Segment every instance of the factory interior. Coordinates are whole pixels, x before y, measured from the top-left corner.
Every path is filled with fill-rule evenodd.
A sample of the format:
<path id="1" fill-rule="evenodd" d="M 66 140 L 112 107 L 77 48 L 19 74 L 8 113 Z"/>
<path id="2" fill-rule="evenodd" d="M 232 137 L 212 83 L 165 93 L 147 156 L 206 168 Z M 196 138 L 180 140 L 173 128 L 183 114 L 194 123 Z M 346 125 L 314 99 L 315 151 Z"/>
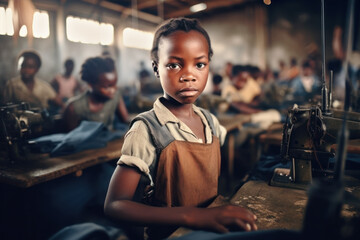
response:
<path id="1" fill-rule="evenodd" d="M 346 240 L 360 240 L 360 0 L 43 0 L 0 0 L 0 240 L 97 240 L 170 239 L 179 240 L 202 239 L 313 239 Z"/>

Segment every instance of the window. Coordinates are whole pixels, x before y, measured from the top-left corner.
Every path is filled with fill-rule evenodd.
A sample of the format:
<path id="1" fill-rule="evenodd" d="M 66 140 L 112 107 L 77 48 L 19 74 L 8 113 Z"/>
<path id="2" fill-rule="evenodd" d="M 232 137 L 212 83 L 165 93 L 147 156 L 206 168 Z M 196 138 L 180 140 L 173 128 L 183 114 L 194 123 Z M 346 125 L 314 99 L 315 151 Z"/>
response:
<path id="1" fill-rule="evenodd" d="M 66 18 L 66 32 L 68 41 L 90 44 L 96 44 L 109 45 L 113 43 L 114 37 L 114 28 L 112 24 L 104 23 L 100 23 L 94 20 L 84 19 L 70 16 Z"/>
<path id="2" fill-rule="evenodd" d="M 36 10 L 34 14 L 33 21 L 33 36 L 36 38 L 48 38 L 50 35 L 49 20 L 49 16 L 47 12 L 46 11 L 42 11 Z M 0 7 L 0 35 L 4 35 L 13 36 L 14 34 L 14 29 L 12 19 L 12 12 L 10 8 L 8 8 Z M 24 25 L 20 28 L 19 35 L 22 37 L 26 37 L 28 32 L 26 26 Z"/>
<path id="3" fill-rule="evenodd" d="M 141 31 L 136 29 L 130 28 L 125 28 L 123 31 L 123 42 L 124 46 L 129 47 L 143 49 L 147 50 L 151 50 L 154 36 L 153 33 L 149 32 Z"/>

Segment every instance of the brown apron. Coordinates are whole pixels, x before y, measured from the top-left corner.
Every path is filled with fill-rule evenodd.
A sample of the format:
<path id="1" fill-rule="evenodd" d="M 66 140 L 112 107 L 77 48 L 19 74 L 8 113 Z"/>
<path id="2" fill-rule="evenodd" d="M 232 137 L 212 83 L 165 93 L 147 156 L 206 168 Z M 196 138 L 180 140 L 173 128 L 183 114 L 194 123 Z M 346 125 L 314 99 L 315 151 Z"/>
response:
<path id="1" fill-rule="evenodd" d="M 161 152 L 157 168 L 156 175 L 155 188 L 153 200 L 156 205 L 171 207 L 184 206 L 203 206 L 207 204 L 217 196 L 218 190 L 218 179 L 220 175 L 220 169 L 221 163 L 219 139 L 213 135 L 213 140 L 211 144 L 196 143 L 184 141 L 173 141 Z M 166 237 L 172 233 L 177 228 L 148 228 L 147 232 L 150 239 L 160 239 Z"/>
<path id="2" fill-rule="evenodd" d="M 199 206 L 211 199 L 217 195 L 218 181 L 220 173 L 220 146 L 218 138 L 213 135 L 213 142 L 210 144 L 196 143 L 184 141 L 174 141 L 167 146 L 162 152 L 158 161 L 155 185 L 155 200 L 160 202 L 169 207 L 182 206 Z"/>

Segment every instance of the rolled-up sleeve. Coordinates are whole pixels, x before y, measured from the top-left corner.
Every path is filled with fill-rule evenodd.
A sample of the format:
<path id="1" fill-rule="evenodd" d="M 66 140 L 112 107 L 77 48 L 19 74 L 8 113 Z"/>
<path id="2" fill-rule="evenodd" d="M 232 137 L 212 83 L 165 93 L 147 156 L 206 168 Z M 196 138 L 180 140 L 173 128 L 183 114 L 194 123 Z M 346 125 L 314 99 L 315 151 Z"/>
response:
<path id="1" fill-rule="evenodd" d="M 131 128 L 126 134 L 124 139 L 124 143 L 122 147 L 122 154 L 120 158 L 116 164 L 122 165 L 120 164 L 126 165 L 131 167 L 135 167 L 146 174 L 149 174 L 149 167 L 156 157 L 156 150 L 151 141 L 150 135 L 146 126 L 142 121 L 136 121 Z"/>

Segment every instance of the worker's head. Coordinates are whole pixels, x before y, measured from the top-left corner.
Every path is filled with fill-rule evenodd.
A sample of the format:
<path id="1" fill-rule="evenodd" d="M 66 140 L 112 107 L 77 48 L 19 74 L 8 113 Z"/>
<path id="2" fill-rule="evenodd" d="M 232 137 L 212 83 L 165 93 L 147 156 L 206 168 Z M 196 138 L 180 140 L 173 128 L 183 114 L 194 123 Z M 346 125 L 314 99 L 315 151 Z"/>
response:
<path id="1" fill-rule="evenodd" d="M 305 60 L 302 65 L 302 72 L 303 76 L 309 77 L 309 76 L 313 75 L 313 66 L 312 66 L 310 61 L 306 60 Z"/>
<path id="2" fill-rule="evenodd" d="M 109 99 L 113 97 L 117 89 L 117 74 L 116 74 L 114 61 L 110 58 L 95 57 L 93 58 L 88 58 L 82 66 L 81 73 L 82 79 L 89 84 L 94 94 L 104 98 Z"/>
<path id="3" fill-rule="evenodd" d="M 20 71 L 21 77 L 23 81 L 29 81 L 34 79 L 34 77 L 40 68 L 41 66 L 41 60 L 40 56 L 37 52 L 33 51 L 24 51 L 19 55 L 18 62 L 18 67 Z"/>
<path id="4" fill-rule="evenodd" d="M 232 81 L 234 85 L 237 89 L 242 89 L 245 85 L 246 84 L 248 79 L 250 76 L 250 75 L 246 67 L 241 65 L 234 65 L 232 69 Z"/>
<path id="5" fill-rule="evenodd" d="M 73 73 L 74 67 L 74 60 L 70 58 L 68 59 L 64 62 L 65 72 L 66 75 L 71 75 L 72 71 Z"/>

